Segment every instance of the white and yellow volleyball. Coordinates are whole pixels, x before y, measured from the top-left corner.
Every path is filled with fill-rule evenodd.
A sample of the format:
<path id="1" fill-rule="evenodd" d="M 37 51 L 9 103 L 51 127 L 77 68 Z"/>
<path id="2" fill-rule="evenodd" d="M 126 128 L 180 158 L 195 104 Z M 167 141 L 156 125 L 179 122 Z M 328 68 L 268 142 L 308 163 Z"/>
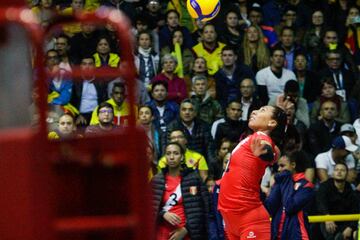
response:
<path id="1" fill-rule="evenodd" d="M 192 18 L 198 19 L 205 22 L 210 20 L 214 18 L 219 13 L 220 9 L 220 0 L 187 0 L 187 8 L 189 13 Z"/>

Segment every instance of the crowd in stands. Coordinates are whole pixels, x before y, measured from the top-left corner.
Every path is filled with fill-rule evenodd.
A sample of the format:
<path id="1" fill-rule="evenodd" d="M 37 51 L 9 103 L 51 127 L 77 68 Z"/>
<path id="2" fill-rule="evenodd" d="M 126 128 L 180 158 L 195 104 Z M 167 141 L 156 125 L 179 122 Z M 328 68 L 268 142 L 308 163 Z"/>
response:
<path id="1" fill-rule="evenodd" d="M 308 182 L 315 185 L 314 197 L 307 197 L 307 212 L 316 215 L 360 213 L 360 79 L 360 0 L 221 0 L 221 11 L 212 21 L 204 23 L 191 18 L 186 8 L 186 0 L 32 0 L 27 2 L 45 29 L 54 21 L 55 14 L 67 16 L 79 12 L 93 11 L 102 7 L 118 9 L 128 17 L 132 25 L 133 52 L 137 75 L 136 84 L 136 118 L 148 137 L 151 166 L 148 179 L 154 183 L 154 204 L 159 228 L 157 239 L 167 239 L 170 232 L 175 240 L 188 235 L 192 239 L 204 239 L 208 231 L 210 239 L 224 239 L 224 230 L 215 204 L 223 170 L 233 148 L 251 132 L 246 124 L 251 112 L 265 105 L 278 106 L 286 112 L 288 119 L 286 138 L 281 149 L 282 155 L 288 158 L 279 162 L 289 165 L 296 160 Z M 122 63 L 122 49 L 112 25 L 100 26 L 89 23 L 67 23 L 48 36 L 45 58 L 49 87 L 49 138 L 58 139 L 104 133 L 127 125 L 131 107 L 127 97 L 127 84 L 120 78 L 99 79 L 91 73 L 98 68 L 118 68 Z M 354 239 L 357 225 L 353 222 L 328 222 L 310 225 L 309 239 Z M 282 187 L 279 179 L 286 178 L 279 163 L 266 171 L 261 185 L 262 195 L 271 212 L 276 202 L 271 190 Z M 84 71 L 80 81 L 73 81 L 71 72 L 74 65 Z M 36 124 L 36 111 L 33 105 L 31 113 Z M 300 171 L 292 167 L 294 176 Z M 34 89 L 33 102 L 38 100 Z M 173 226 L 178 226 L 174 232 L 169 230 Z M 176 188 L 181 182 L 181 189 Z M 182 192 L 182 197 L 175 194 Z"/>

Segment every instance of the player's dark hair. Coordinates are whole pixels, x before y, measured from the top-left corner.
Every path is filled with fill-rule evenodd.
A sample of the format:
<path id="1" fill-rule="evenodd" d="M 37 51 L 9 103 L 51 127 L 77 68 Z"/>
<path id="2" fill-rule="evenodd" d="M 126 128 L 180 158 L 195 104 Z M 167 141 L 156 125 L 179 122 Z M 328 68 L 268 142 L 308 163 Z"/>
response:
<path id="1" fill-rule="evenodd" d="M 277 123 L 276 127 L 271 131 L 270 136 L 276 145 L 281 149 L 285 136 L 287 121 L 287 116 L 284 110 L 279 107 L 275 106 L 274 105 L 274 110 L 273 112 L 272 119 L 276 121 Z"/>

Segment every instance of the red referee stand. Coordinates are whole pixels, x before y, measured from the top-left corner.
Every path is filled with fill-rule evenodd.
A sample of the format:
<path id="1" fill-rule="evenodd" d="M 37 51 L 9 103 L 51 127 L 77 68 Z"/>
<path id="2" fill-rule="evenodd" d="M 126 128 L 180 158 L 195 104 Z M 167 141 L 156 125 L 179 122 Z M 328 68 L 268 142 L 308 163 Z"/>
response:
<path id="1" fill-rule="evenodd" d="M 37 128 L 24 127 L 0 128 L 0 240 L 41 240 L 136 239 L 151 239 L 151 202 L 147 177 L 148 167 L 145 151 L 145 134 L 136 127 L 134 104 L 130 104 L 132 113 L 129 119 L 128 127 L 107 135 L 52 141 L 47 140 L 47 95 L 43 48 L 45 32 L 35 21 L 29 9 L 22 8 L 23 1 L 10 0 L 11 8 L 7 7 L 6 1 L 0 1 L 0 29 L 10 23 L 17 23 L 25 29 L 32 49 L 33 67 L 36 71 L 35 85 L 38 89 L 39 100 L 38 104 L 39 124 Z M 95 75 L 104 74 L 120 76 L 128 83 L 129 102 L 134 103 L 135 71 L 130 38 L 130 29 L 126 19 L 118 12 L 106 9 L 102 9 L 92 14 L 75 16 L 73 20 L 84 22 L 109 23 L 115 27 L 122 47 L 120 68 L 110 72 L 95 73 Z M 79 74 L 78 70 L 74 69 L 74 76 Z M 53 27 L 61 23 L 61 19 Z"/>

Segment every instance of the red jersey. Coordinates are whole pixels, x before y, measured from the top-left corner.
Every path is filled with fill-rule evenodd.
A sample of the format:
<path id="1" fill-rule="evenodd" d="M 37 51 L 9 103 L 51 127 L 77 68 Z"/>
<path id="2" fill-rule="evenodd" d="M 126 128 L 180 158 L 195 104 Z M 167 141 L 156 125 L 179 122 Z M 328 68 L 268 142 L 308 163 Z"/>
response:
<path id="1" fill-rule="evenodd" d="M 173 176 L 166 175 L 165 179 L 166 179 L 165 191 L 163 197 L 162 205 L 164 210 L 173 213 L 177 214 L 181 219 L 181 223 L 177 226 L 175 227 L 184 227 L 185 225 L 185 215 L 183 203 L 183 198 L 181 194 L 181 178 L 180 176 L 176 177 L 171 177 Z"/>
<path id="2" fill-rule="evenodd" d="M 260 184 L 265 171 L 266 167 L 272 164 L 277 158 L 275 151 L 275 145 L 270 137 L 261 132 L 256 132 L 240 142 L 233 151 L 231 158 L 228 164 L 221 181 L 218 206 L 218 209 L 224 211 L 231 211 L 244 212 L 261 206 L 262 204 L 260 198 Z M 274 161 L 270 162 L 265 161 L 253 155 L 251 148 L 251 143 L 255 137 L 268 142 L 272 146 L 274 154 Z"/>

